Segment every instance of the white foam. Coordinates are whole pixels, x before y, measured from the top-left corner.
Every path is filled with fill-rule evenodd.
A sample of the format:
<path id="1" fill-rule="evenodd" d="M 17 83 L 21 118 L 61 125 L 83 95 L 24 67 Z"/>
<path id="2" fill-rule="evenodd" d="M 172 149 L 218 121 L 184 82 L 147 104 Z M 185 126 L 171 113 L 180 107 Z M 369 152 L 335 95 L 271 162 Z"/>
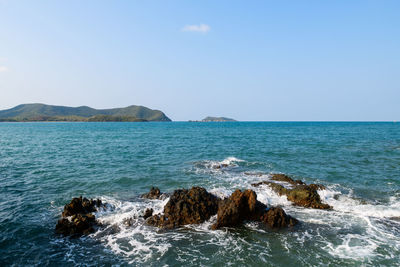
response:
<path id="1" fill-rule="evenodd" d="M 167 237 L 152 227 L 144 225 L 144 220 L 141 216 L 146 208 L 152 208 L 155 214 L 161 212 L 168 199 L 163 200 L 135 201 L 121 201 L 109 197 L 101 199 L 103 202 L 111 204 L 112 208 L 104 211 L 97 212 L 96 217 L 101 224 L 105 225 L 105 227 L 91 236 L 105 243 L 107 247 L 117 254 L 121 255 L 127 258 L 131 263 L 136 262 L 144 263 L 152 258 L 159 259 L 168 249 L 171 245 L 166 241 Z"/>
<path id="2" fill-rule="evenodd" d="M 237 162 L 244 162 L 244 160 L 236 158 L 237 157 L 227 157 L 227 158 L 219 162 L 221 164 L 225 164 L 230 165 Z"/>
<path id="3" fill-rule="evenodd" d="M 342 244 L 336 246 L 331 243 L 328 243 L 325 248 L 329 253 L 335 257 L 338 257 L 346 259 L 361 259 L 370 258 L 374 256 L 375 252 L 379 245 L 372 240 L 362 235 L 356 234 L 347 234 L 342 237 Z"/>
<path id="4" fill-rule="evenodd" d="M 208 172 L 215 173 L 219 173 L 222 171 L 233 168 L 238 167 L 238 162 L 245 162 L 244 160 L 236 158 L 237 157 L 227 157 L 221 161 L 211 160 L 205 160 L 197 162 L 194 163 L 195 172 L 200 173 Z"/>
<path id="5" fill-rule="evenodd" d="M 257 199 L 268 206 L 282 206 L 288 214 L 293 216 L 301 221 L 300 229 L 278 236 L 281 244 L 289 253 L 295 246 L 302 246 L 306 242 L 311 242 L 321 248 L 334 257 L 345 259 L 352 259 L 364 262 L 372 259 L 377 256 L 381 257 L 398 258 L 400 250 L 400 237 L 386 223 L 392 223 L 400 234 L 400 221 L 391 221 L 391 217 L 400 217 L 400 195 L 390 197 L 387 204 L 366 203 L 355 198 L 352 191 L 346 190 L 339 185 L 328 185 L 327 189 L 318 191 L 323 202 L 332 206 L 333 210 L 318 210 L 294 206 L 285 196 L 279 196 L 267 185 L 252 187 L 252 183 L 268 180 L 270 176 L 266 173 L 256 172 L 239 172 L 235 167 L 244 160 L 233 157 L 228 157 L 221 161 L 206 160 L 195 164 L 196 171 L 200 170 L 210 175 L 206 189 L 221 198 L 227 197 L 236 189 L 253 189 L 257 194 Z M 183 230 L 163 231 L 144 224 L 143 213 L 146 208 L 152 208 L 155 214 L 162 212 L 165 205 L 169 199 L 161 200 L 149 200 L 137 199 L 121 201 L 107 196 L 101 200 L 110 204 L 110 208 L 97 212 L 96 217 L 105 226 L 99 231 L 90 236 L 99 240 L 115 253 L 127 259 L 130 264 L 143 264 L 161 259 L 170 249 L 179 250 L 177 260 L 183 264 L 194 264 L 196 258 L 206 259 L 194 246 L 182 248 L 173 247 L 176 241 L 183 240 L 191 243 L 194 239 L 198 246 L 216 245 L 219 249 L 217 255 L 223 256 L 230 255 L 233 262 L 226 262 L 227 265 L 240 263 L 240 254 L 245 247 L 263 247 L 255 250 L 266 263 L 271 250 L 269 241 L 250 244 L 242 237 L 224 229 L 216 231 L 210 230 L 211 226 L 216 220 L 216 216 L 201 224 L 185 226 Z M 246 228 L 256 231 L 261 234 L 270 234 L 265 228 L 259 227 L 259 223 L 245 223 Z M 214 166 L 221 166 L 223 163 L 229 166 L 225 168 L 215 169 Z M 208 238 L 197 238 L 197 235 L 205 236 Z M 391 248 L 386 248 L 389 243 Z M 250 249 L 247 253 L 252 253 Z"/>
<path id="6" fill-rule="evenodd" d="M 328 190 L 319 190 L 318 192 L 321 197 L 322 201 L 332 206 L 334 210 L 352 214 L 356 215 L 383 218 L 400 217 L 400 200 L 392 196 L 388 205 L 361 203 L 363 202 L 352 197 L 351 198 L 352 192 L 349 193 L 349 195 L 344 195 L 337 191 L 326 189 Z"/>

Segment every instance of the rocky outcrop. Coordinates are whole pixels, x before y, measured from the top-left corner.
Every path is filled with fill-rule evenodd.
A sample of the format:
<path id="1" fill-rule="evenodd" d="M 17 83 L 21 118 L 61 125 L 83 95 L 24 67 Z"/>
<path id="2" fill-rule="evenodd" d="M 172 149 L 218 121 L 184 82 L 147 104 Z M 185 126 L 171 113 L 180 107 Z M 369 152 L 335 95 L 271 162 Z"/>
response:
<path id="1" fill-rule="evenodd" d="M 241 190 L 236 190 L 230 197 L 220 202 L 217 215 L 217 222 L 212 225 L 212 229 L 218 229 L 222 227 L 230 227 L 239 225 L 244 221 L 260 221 L 272 228 L 278 228 L 290 226 L 294 226 L 298 221 L 285 213 L 282 208 L 275 207 L 268 209 L 267 206 L 257 200 L 257 196 L 255 192 L 251 190 L 239 191 Z"/>
<path id="2" fill-rule="evenodd" d="M 325 186 L 318 184 L 312 184 L 308 185 L 300 180 L 294 180 L 288 176 L 283 174 L 271 174 L 271 180 L 281 182 L 288 183 L 291 187 L 286 187 L 281 184 L 269 181 L 265 181 L 253 184 L 251 185 L 256 187 L 262 184 L 266 184 L 274 191 L 279 195 L 286 195 L 287 199 L 295 205 L 309 208 L 322 209 L 329 209 L 333 208 L 328 204 L 322 203 L 320 196 L 317 191 L 325 189 Z"/>
<path id="3" fill-rule="evenodd" d="M 141 195 L 142 198 L 153 199 L 159 199 L 161 196 L 162 195 L 160 189 L 157 187 L 152 187 L 148 193 Z"/>
<path id="4" fill-rule="evenodd" d="M 285 213 L 282 208 L 276 207 L 269 208 L 265 205 L 257 200 L 257 196 L 255 192 L 251 190 L 245 190 L 243 191 L 237 190 L 228 198 L 222 200 L 215 196 L 209 193 L 203 187 L 194 187 L 189 190 L 185 189 L 175 190 L 164 208 L 164 213 L 153 215 L 146 220 L 147 224 L 163 228 L 170 229 L 189 224 L 198 224 L 208 220 L 217 213 L 217 219 L 216 223 L 212 225 L 212 229 L 219 229 L 222 227 L 232 227 L 240 225 L 244 221 L 255 221 L 262 222 L 272 228 L 281 228 L 295 225 L 298 221 Z"/>
<path id="5" fill-rule="evenodd" d="M 65 205 L 62 214 L 62 218 L 58 222 L 56 226 L 56 233 L 66 235 L 79 235 L 92 233 L 96 229 L 94 229 L 97 224 L 95 219 L 95 215 L 91 213 L 95 211 L 102 205 L 102 201 L 98 199 L 96 200 L 84 198 L 81 197 L 77 198 L 73 198 L 69 204 Z"/>
<path id="6" fill-rule="evenodd" d="M 158 214 L 154 215 L 147 219 L 147 223 L 154 226 L 170 229 L 189 224 L 197 224 L 202 223 L 217 213 L 219 198 L 209 193 L 203 187 L 192 187 L 190 190 L 184 189 L 175 190 L 167 203 L 164 207 L 164 212 L 162 215 Z"/>

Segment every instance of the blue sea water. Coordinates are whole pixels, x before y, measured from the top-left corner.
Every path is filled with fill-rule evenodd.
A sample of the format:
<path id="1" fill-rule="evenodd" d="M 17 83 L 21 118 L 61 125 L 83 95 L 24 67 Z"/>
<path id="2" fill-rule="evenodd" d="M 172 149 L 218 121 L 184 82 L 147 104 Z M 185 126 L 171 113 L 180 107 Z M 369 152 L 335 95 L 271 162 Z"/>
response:
<path id="1" fill-rule="evenodd" d="M 74 266 L 78 265 L 113 266 L 226 266 L 400 266 L 400 123 L 330 122 L 240 122 L 218 123 L 173 122 L 169 123 L 0 123 L 0 265 Z M 153 185 L 165 192 L 171 192 L 175 189 L 202 186 L 216 195 L 227 196 L 237 189 L 249 188 L 256 191 L 258 199 L 268 205 L 280 205 L 289 214 L 300 220 L 300 224 L 292 229 L 272 230 L 256 223 L 249 222 L 236 229 L 210 230 L 215 217 L 200 225 L 193 225 L 174 230 L 166 231 L 146 226 L 140 216 L 148 206 L 160 212 L 167 200 L 145 200 L 138 197 Z M 95 214 L 103 226 L 98 232 L 82 238 L 67 238 L 56 235 L 53 230 L 63 208 L 72 198 L 80 195 L 102 199 L 110 207 Z M 319 192 L 324 202 L 333 206 L 333 210 L 318 210 L 295 207 L 283 196 L 278 196 L 266 186 L 252 188 L 251 183 L 268 179 L 268 174 L 274 172 L 284 173 L 308 183 L 322 183 L 328 188 Z M 226 169 L 214 169 L 220 163 L 229 164 Z M 133 224 L 129 226 L 124 222 L 130 219 Z"/>

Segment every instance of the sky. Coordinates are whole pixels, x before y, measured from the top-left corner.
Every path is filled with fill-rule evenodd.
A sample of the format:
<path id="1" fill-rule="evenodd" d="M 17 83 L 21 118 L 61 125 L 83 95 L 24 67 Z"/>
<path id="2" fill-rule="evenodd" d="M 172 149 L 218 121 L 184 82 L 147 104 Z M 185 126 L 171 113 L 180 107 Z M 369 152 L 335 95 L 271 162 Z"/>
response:
<path id="1" fill-rule="evenodd" d="M 172 119 L 180 121 L 201 119 L 207 116 L 223 116 L 248 121 L 400 121 L 400 1 L 355 1 L 350 0 L 324 1 L 172 1 L 130 1 L 126 0 L 106 1 L 0 0 L 0 109 L 6 109 L 24 103 L 41 103 L 71 106 L 87 105 L 96 108 L 107 108 L 140 105 L 161 110 Z"/>

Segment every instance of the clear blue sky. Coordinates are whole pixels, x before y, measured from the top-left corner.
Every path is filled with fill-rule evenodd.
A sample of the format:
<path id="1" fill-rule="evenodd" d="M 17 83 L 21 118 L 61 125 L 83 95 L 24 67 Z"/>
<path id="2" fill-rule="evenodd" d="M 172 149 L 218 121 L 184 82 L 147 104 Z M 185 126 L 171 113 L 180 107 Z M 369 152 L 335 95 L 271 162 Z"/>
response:
<path id="1" fill-rule="evenodd" d="M 18 104 L 34 102 L 73 106 L 87 105 L 97 108 L 121 107 L 136 104 L 162 110 L 174 120 L 200 119 L 208 115 L 224 116 L 245 120 L 400 120 L 400 1 L 163 1 L 42 1 L 0 0 L 0 109 L 10 108 Z"/>

